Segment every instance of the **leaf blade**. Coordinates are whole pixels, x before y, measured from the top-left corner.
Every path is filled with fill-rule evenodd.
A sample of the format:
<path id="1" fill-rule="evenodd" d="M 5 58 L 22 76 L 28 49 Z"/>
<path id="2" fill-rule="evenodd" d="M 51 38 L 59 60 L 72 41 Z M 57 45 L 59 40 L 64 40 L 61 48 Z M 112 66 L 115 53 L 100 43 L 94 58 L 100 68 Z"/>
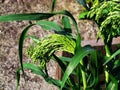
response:
<path id="1" fill-rule="evenodd" d="M 45 21 L 40 21 L 36 22 L 36 24 L 41 26 L 43 29 L 48 30 L 60 31 L 64 31 L 62 29 L 62 27 L 59 27 L 61 26 L 56 23 L 51 21 L 47 21 L 43 20 Z"/>
<path id="2" fill-rule="evenodd" d="M 32 25 L 27 26 L 23 31 L 20 36 L 19 41 L 18 51 L 20 63 L 23 74 L 25 80 L 25 76 L 23 68 L 23 55 L 22 57 L 23 51 L 23 47 L 25 36 L 30 27 L 31 27 L 35 24 L 30 24 Z"/>
<path id="3" fill-rule="evenodd" d="M 103 65 L 105 65 L 110 62 L 113 58 L 119 54 L 120 54 L 120 49 L 119 49 L 109 57 Z"/>
<path id="4" fill-rule="evenodd" d="M 31 13 L 27 14 L 12 14 L 8 15 L 0 16 L 0 22 L 14 21 L 18 21 L 27 20 L 39 20 L 46 19 L 53 16 L 54 15 L 56 14 L 53 13 Z"/>
<path id="5" fill-rule="evenodd" d="M 82 48 L 81 48 L 78 50 L 77 51 L 75 55 L 72 59 L 72 60 L 69 64 L 66 70 L 64 75 L 63 76 L 62 81 L 61 90 L 62 90 L 63 86 L 64 86 L 67 79 L 77 65 L 78 63 L 79 65 L 80 60 L 81 60 L 87 55 L 93 51 L 94 51 L 94 49 L 87 46 Z M 82 52 L 82 53 L 81 54 L 81 52 Z"/>

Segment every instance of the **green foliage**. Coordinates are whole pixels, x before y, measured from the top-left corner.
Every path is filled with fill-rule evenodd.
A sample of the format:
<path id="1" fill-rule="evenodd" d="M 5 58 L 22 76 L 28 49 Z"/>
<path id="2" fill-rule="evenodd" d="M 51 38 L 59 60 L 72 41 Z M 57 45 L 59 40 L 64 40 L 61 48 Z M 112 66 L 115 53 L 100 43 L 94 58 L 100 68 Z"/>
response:
<path id="1" fill-rule="evenodd" d="M 23 66 L 24 69 L 28 69 L 32 71 L 31 72 L 35 73 L 36 75 L 40 75 L 44 78 L 46 82 L 51 83 L 55 85 L 60 87 L 61 85 L 61 81 L 57 80 L 54 79 L 50 77 L 38 66 L 34 64 L 30 63 L 24 63 Z M 20 78 L 20 73 L 21 69 L 20 67 L 17 71 L 17 77 L 16 75 L 17 79 L 21 79 Z M 19 81 L 20 80 L 18 80 L 17 84 L 17 88 L 18 90 Z"/>
<path id="2" fill-rule="evenodd" d="M 105 43 L 107 43 L 114 37 L 118 37 L 120 34 L 120 4 L 116 2 L 112 1 L 106 1 L 108 2 L 103 2 L 99 5 L 96 7 L 97 6 L 92 7 L 87 16 L 90 18 L 92 18 L 96 21 L 100 28 L 99 33 L 98 31 L 98 36 L 102 38 L 103 40 L 104 38 Z"/>
<path id="3" fill-rule="evenodd" d="M 24 69 L 28 69 L 32 71 L 31 72 L 35 74 L 40 75 L 44 78 L 47 83 L 53 84 L 60 88 L 62 90 L 83 90 L 81 89 L 88 90 L 101 90 L 100 80 L 99 76 L 104 75 L 105 77 L 103 81 L 106 90 L 116 90 L 120 89 L 118 88 L 120 80 L 120 60 L 118 56 L 120 53 L 120 49 L 116 50 L 118 51 L 113 52 L 111 48 L 112 42 L 112 38 L 114 37 L 118 37 L 120 34 L 120 7 L 119 0 L 109 1 L 105 0 L 107 1 L 101 2 L 104 0 L 77 0 L 79 3 L 83 5 L 86 9 L 90 9 L 91 10 L 84 13 L 82 13 L 80 18 L 86 18 L 86 15 L 91 19 L 95 20 L 98 25 L 99 29 L 100 29 L 98 33 L 99 37 L 103 37 L 102 38 L 105 44 L 106 54 L 107 55 L 104 55 L 99 51 L 89 45 L 83 46 L 81 44 L 81 38 L 76 21 L 70 12 L 66 11 L 66 10 L 58 12 L 54 12 L 54 8 L 55 6 L 56 0 L 52 0 L 52 4 L 51 13 L 40 13 L 18 14 L 13 14 L 4 16 L 0 16 L 0 21 L 2 22 L 11 21 L 32 20 L 37 21 L 33 24 L 31 24 L 26 27 L 25 28 L 22 32 L 20 36 L 19 43 L 19 58 L 21 66 L 17 71 L 16 75 L 17 83 L 17 89 L 18 89 L 20 78 L 20 73 L 22 70 L 23 74 L 23 75 L 25 79 Z M 63 74 L 62 79 L 63 80 L 57 80 L 50 77 L 47 70 L 46 65 L 50 60 L 51 58 L 57 62 L 61 68 Z M 47 35 L 47 36 L 40 38 L 39 39 L 34 36 L 27 36 L 27 33 L 33 25 L 37 25 L 41 26 L 44 30 L 53 30 L 56 34 Z M 31 63 L 23 63 L 23 49 L 24 41 L 26 38 L 30 38 L 34 41 L 27 47 L 26 54 L 34 61 Z M 54 22 L 46 20 L 42 20 L 51 17 L 55 15 L 63 15 L 62 20 L 62 25 L 60 25 Z M 57 51 L 64 51 L 68 53 L 71 53 L 73 55 L 70 57 L 58 57 L 55 52 Z M 75 27 L 77 33 L 77 37 L 73 37 L 70 19 Z M 88 6 L 92 1 L 92 7 Z"/>
<path id="4" fill-rule="evenodd" d="M 74 41 L 70 38 L 63 35 L 55 34 L 53 34 L 46 37 L 42 38 L 39 39 L 39 43 L 37 43 L 30 45 L 31 46 L 27 49 L 27 53 L 35 62 L 37 62 L 35 61 L 40 62 L 40 66 L 44 66 L 46 62 L 47 63 L 49 61 L 53 53 L 58 50 L 63 51 L 64 51 L 74 54 L 75 45 L 75 41 Z"/>
<path id="5" fill-rule="evenodd" d="M 67 67 L 67 68 L 64 75 L 62 79 L 62 83 L 61 88 L 62 89 L 67 79 L 72 72 L 75 68 L 80 62 L 84 57 L 91 53 L 93 53 L 91 52 L 95 50 L 88 46 L 85 47 L 81 48 L 77 50 L 75 55 L 73 56 L 71 61 Z"/>

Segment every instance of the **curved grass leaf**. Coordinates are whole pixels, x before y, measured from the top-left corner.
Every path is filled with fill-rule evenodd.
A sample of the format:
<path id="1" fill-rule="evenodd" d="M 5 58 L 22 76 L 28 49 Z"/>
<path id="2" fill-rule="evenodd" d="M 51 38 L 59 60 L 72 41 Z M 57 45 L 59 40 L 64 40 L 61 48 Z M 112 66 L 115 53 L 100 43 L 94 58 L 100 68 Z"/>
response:
<path id="1" fill-rule="evenodd" d="M 22 59 L 23 49 L 24 40 L 26 36 L 27 31 L 31 28 L 29 27 L 31 27 L 36 24 L 32 24 L 28 26 L 27 26 L 23 31 L 20 36 L 19 43 L 19 50 L 18 48 L 19 52 L 19 58 L 22 70 L 23 74 L 24 78 L 25 77 L 23 67 L 23 57 Z M 46 24 L 46 23 L 45 22 L 45 24 Z M 48 23 L 47 22 L 47 24 L 48 24 Z"/>
<path id="2" fill-rule="evenodd" d="M 86 56 L 92 52 L 95 51 L 94 49 L 89 46 L 85 46 L 85 47 L 78 49 L 73 57 L 71 62 L 69 64 L 66 70 L 64 75 L 63 76 L 62 81 L 61 90 L 62 90 L 63 86 L 64 88 L 65 83 L 69 76 L 75 68 L 80 62 L 80 60 L 81 60 Z"/>
<path id="3" fill-rule="evenodd" d="M 59 27 L 61 26 L 56 23 L 51 21 L 47 21 L 43 20 L 45 21 L 40 21 L 36 22 L 36 24 L 41 26 L 43 29 L 48 30 L 60 31 L 64 31 L 62 29 L 62 27 Z"/>
<path id="4" fill-rule="evenodd" d="M 53 16 L 54 15 L 56 14 L 53 13 L 31 13 L 27 14 L 12 14 L 8 15 L 0 16 L 0 22 L 14 21 L 18 21 L 27 20 L 39 20 L 46 19 Z"/>
<path id="5" fill-rule="evenodd" d="M 64 11 L 58 12 L 55 13 L 58 14 L 62 14 L 67 16 L 70 17 L 76 29 L 76 32 L 79 33 L 77 23 L 75 19 L 71 13 L 65 10 Z"/>
<path id="6" fill-rule="evenodd" d="M 21 67 L 24 75 L 24 72 L 22 64 L 23 64 L 22 56 L 23 52 L 22 54 L 23 48 L 23 44 L 26 34 L 30 27 L 31 27 L 36 24 L 32 24 L 28 26 L 23 30 L 23 32 L 21 34 L 19 41 L 19 56 Z M 9 17 L 9 15 L 4 17 L 3 15 L 4 19 L 8 21 L 11 20 L 18 20 L 22 18 L 22 20 L 26 20 L 24 16 L 24 14 L 20 14 L 18 15 L 19 14 L 15 15 L 10 15 Z M 76 30 L 78 30 L 77 24 L 73 16 L 67 11 L 61 11 L 63 12 L 54 13 L 57 14 L 64 14 L 70 16 L 74 23 L 76 27 Z M 41 27 L 46 26 L 43 28 L 45 28 L 48 29 L 48 27 L 46 28 L 46 27 L 49 23 L 54 24 L 56 23 L 52 23 L 50 22 L 44 21 L 44 24 L 46 24 Z M 56 29 L 61 30 L 59 26 L 56 24 L 56 26 L 55 30 L 58 30 Z M 46 16 L 45 12 L 44 14 L 42 12 L 41 19 L 46 17 L 44 15 L 45 14 Z M 21 15 L 24 17 L 19 18 L 19 15 Z M 37 24 L 40 24 L 42 22 L 37 22 Z M 49 29 L 50 29 L 51 28 L 49 24 Z M 1 15 L 0 19 L 3 17 Z M 7 16 L 9 18 L 8 20 L 7 18 Z M 29 14 L 25 14 L 28 15 L 29 17 Z M 29 19 L 32 17 L 27 18 Z M 46 18 L 48 18 L 47 16 Z M 48 15 L 49 17 L 49 14 Z M 15 16 L 16 16 L 16 17 L 15 18 Z M 42 16 L 43 16 L 43 17 L 42 18 Z M 0 21 L 1 21 L 2 20 L 0 20 Z M 4 21 L 4 20 L 3 19 L 3 21 Z M 5 18 L 6 18 L 6 19 L 5 19 Z"/>
<path id="7" fill-rule="evenodd" d="M 30 24 L 32 25 L 27 26 L 23 31 L 20 36 L 19 43 L 18 51 L 19 49 L 18 54 L 19 52 L 19 58 L 21 67 L 23 74 L 25 80 L 25 76 L 23 68 L 23 60 L 22 56 L 23 52 L 23 45 L 25 37 L 26 34 L 30 27 L 31 27 L 35 24 Z"/>
<path id="8" fill-rule="evenodd" d="M 63 11 L 52 13 L 35 13 L 21 14 L 13 14 L 0 16 L 0 22 L 5 22 L 12 21 L 16 21 L 29 20 L 40 20 L 47 19 L 55 15 L 59 15 L 60 14 L 65 15 L 71 18 L 73 22 L 77 32 L 78 34 L 78 28 L 76 20 L 74 18 L 71 13 L 65 10 Z"/>
<path id="9" fill-rule="evenodd" d="M 42 69 L 38 66 L 34 64 L 30 63 L 24 63 L 23 66 L 24 69 L 28 69 L 31 70 L 32 73 L 39 75 L 41 75 L 45 80 L 46 81 L 49 83 L 51 83 L 59 87 L 61 86 L 61 81 L 57 80 L 54 79 L 45 74 Z M 18 88 L 20 77 L 20 73 L 21 69 L 20 67 L 17 71 L 17 88 Z"/>
<path id="10" fill-rule="evenodd" d="M 120 54 L 120 50 L 119 48 L 116 52 L 111 55 L 111 57 L 109 57 L 103 65 L 106 65 L 108 63 L 115 57 L 119 54 Z"/>
<path id="11" fill-rule="evenodd" d="M 63 73 L 65 72 L 66 68 L 66 66 L 61 59 L 54 54 L 53 55 L 53 56 L 61 68 Z M 70 76 L 67 83 L 69 83 L 67 84 L 71 86 L 71 82 L 76 88 L 76 85 L 74 79 L 73 80 L 72 76 Z M 65 87 L 65 86 L 64 85 L 64 87 Z"/>
<path id="12" fill-rule="evenodd" d="M 34 42 L 39 43 L 40 41 L 36 36 L 32 36 L 28 35 L 24 37 L 27 38 L 31 38 Z"/>

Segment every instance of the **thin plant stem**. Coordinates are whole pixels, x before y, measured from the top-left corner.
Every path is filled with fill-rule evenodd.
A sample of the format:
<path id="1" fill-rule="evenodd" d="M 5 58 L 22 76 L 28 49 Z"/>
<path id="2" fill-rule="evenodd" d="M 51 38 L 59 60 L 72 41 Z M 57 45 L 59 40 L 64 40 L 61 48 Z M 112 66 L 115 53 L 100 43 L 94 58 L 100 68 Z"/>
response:
<path id="1" fill-rule="evenodd" d="M 83 86 L 84 90 L 86 90 L 87 86 L 86 75 L 85 76 L 85 71 L 81 68 L 82 79 L 83 81 Z M 81 60 L 80 63 L 83 67 L 83 60 Z"/>
<path id="2" fill-rule="evenodd" d="M 111 50 L 109 46 L 109 45 L 106 44 L 105 46 L 106 56 L 109 57 L 111 56 Z M 109 74 L 107 70 L 105 70 L 105 77 L 106 85 L 109 81 Z M 106 67 L 107 69 L 107 66 Z"/>

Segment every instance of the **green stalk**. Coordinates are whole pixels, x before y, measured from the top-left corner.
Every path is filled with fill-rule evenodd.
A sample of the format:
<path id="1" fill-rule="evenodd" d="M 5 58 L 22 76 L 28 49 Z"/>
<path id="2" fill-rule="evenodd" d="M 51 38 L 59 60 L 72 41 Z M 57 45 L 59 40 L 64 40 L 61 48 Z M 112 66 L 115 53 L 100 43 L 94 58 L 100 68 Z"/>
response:
<path id="1" fill-rule="evenodd" d="M 111 56 L 111 51 L 110 47 L 111 45 L 106 44 L 105 46 L 106 56 L 109 57 Z M 105 77 L 106 85 L 109 81 L 109 74 L 107 70 L 105 70 Z M 107 66 L 106 67 L 107 69 Z"/>
<path id="2" fill-rule="evenodd" d="M 83 86 L 84 90 L 86 90 L 87 86 L 86 75 L 85 76 L 85 71 L 81 68 L 82 79 L 83 81 Z M 81 60 L 80 63 L 83 67 L 83 60 Z"/>
<path id="3" fill-rule="evenodd" d="M 110 46 L 112 45 L 105 45 L 106 56 L 109 57 L 111 56 L 111 51 Z"/>

